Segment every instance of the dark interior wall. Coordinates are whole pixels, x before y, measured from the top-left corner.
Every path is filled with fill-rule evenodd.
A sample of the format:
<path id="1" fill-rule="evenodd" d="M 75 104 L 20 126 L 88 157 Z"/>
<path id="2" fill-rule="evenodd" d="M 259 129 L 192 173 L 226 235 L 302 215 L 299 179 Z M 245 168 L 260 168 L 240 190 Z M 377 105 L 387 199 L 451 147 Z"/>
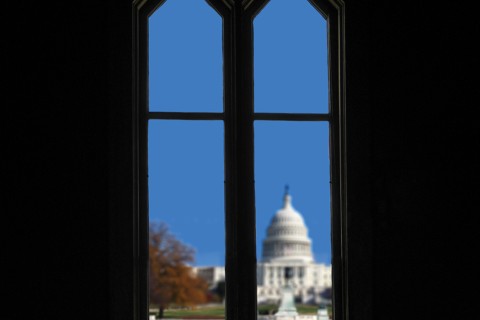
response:
<path id="1" fill-rule="evenodd" d="M 0 311 L 0 319 L 106 319 L 108 315 L 108 276 L 107 154 L 109 147 L 107 141 L 107 123 L 108 117 L 107 82 L 107 5 L 101 2 L 74 1 L 53 3 L 37 2 L 10 3 L 4 8 L 7 40 L 1 48 L 8 54 L 1 74 L 7 82 L 2 101 L 2 124 L 4 140 L 2 158 L 8 160 L 2 171 L 2 181 L 6 188 L 2 209 L 2 228 L 1 281 L 2 301 Z"/>
<path id="2" fill-rule="evenodd" d="M 480 191 L 476 169 L 480 159 L 472 152 L 478 148 L 478 127 L 470 112 L 479 104 L 472 98 L 476 88 L 474 64 L 476 57 L 473 38 L 480 31 L 468 8 L 432 7 L 422 2 L 407 6 L 397 1 L 347 1 L 346 5 L 348 165 L 350 263 L 356 267 L 349 269 L 351 319 L 461 319 L 461 315 L 472 316 L 473 296 L 464 294 L 476 278 L 471 258 L 475 255 L 473 218 L 480 210 L 475 199 Z M 130 184 L 129 165 L 131 80 L 130 35 L 131 3 L 118 0 L 109 8 L 101 2 L 52 5 L 36 4 L 7 4 L 13 18 L 9 28 L 7 71 L 8 81 L 4 110 L 4 156 L 8 161 L 2 174 L 6 189 L 2 228 L 5 247 L 2 256 L 2 289 L 6 294 L 0 312 L 1 319 L 34 318 L 42 319 L 95 319 L 130 319 L 130 315 L 109 311 L 110 301 L 121 301 L 124 307 L 132 302 L 128 295 L 131 283 L 128 257 L 121 256 L 112 245 L 112 239 L 126 245 L 131 232 L 127 225 L 132 204 L 128 199 L 129 190 L 121 186 Z M 109 291 L 111 280 L 120 283 L 119 290 Z M 108 164 L 115 159 L 121 160 L 114 168 Z M 365 299 L 370 291 L 372 299 Z"/>
<path id="3" fill-rule="evenodd" d="M 370 200 L 370 216 L 361 210 L 357 211 L 358 203 L 350 202 L 350 215 L 353 223 L 367 226 L 371 222 L 372 230 L 355 228 L 355 243 L 371 234 L 372 238 L 373 319 L 462 319 L 473 312 L 474 298 L 466 292 L 477 278 L 472 260 L 475 233 L 474 214 L 480 212 L 476 197 L 479 191 L 478 170 L 479 127 L 472 116 L 476 104 L 473 96 L 478 52 L 471 37 L 479 31 L 479 25 L 473 17 L 471 8 L 456 8 L 423 2 L 374 1 L 357 3 L 347 0 L 347 90 L 351 95 L 347 102 L 351 116 L 351 126 L 358 131 L 349 134 L 351 163 L 349 170 L 355 184 L 360 177 L 365 180 L 366 191 L 354 186 L 349 195 Z M 370 151 L 369 159 L 364 163 L 356 159 L 366 150 Z M 362 310 L 361 299 L 353 299 L 352 304 L 353 309 Z M 352 271 L 355 280 L 369 273 Z M 362 142 L 358 134 L 371 138 Z M 355 255 L 363 255 L 361 251 L 355 250 Z M 368 112 L 368 117 L 363 117 L 362 112 Z M 368 127 L 361 129 L 365 120 Z"/>

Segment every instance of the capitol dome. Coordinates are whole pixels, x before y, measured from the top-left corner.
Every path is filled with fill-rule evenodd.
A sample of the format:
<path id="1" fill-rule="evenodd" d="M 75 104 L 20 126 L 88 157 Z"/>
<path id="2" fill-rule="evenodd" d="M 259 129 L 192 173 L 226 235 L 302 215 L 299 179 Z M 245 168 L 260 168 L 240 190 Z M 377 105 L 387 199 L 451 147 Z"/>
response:
<path id="1" fill-rule="evenodd" d="M 284 196 L 284 205 L 282 209 L 278 210 L 274 217 L 273 217 L 267 230 L 267 236 L 263 242 L 263 254 L 262 258 L 263 262 L 292 262 L 296 261 L 303 262 L 313 262 L 313 257 L 311 249 L 311 241 L 308 237 L 308 230 L 300 213 L 294 209 L 291 203 L 292 197 L 286 192 Z"/>

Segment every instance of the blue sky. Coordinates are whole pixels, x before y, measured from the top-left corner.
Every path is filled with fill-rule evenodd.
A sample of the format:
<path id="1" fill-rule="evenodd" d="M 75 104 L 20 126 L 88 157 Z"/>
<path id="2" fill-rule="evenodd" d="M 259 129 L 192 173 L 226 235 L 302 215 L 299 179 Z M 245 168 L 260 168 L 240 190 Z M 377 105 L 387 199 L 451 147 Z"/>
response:
<path id="1" fill-rule="evenodd" d="M 151 221 L 164 221 L 180 240 L 196 249 L 196 265 L 223 265 L 225 255 L 224 236 L 224 206 L 223 121 L 188 121 L 156 120 L 149 123 L 149 207 Z M 168 0 L 149 20 L 149 102 L 151 111 L 188 111 L 221 112 L 223 108 L 222 42 L 222 18 L 202 0 Z M 328 141 L 328 124 L 315 122 L 279 122 L 255 121 L 255 174 L 257 229 L 257 257 L 261 258 L 261 243 L 271 218 L 281 207 L 285 184 L 289 184 L 294 206 L 303 215 L 313 242 L 314 255 L 317 261 L 330 263 L 330 207 Z M 272 0 L 254 20 L 254 50 L 255 111 L 260 112 L 327 112 L 328 93 L 326 43 L 326 22 L 306 0 Z"/>

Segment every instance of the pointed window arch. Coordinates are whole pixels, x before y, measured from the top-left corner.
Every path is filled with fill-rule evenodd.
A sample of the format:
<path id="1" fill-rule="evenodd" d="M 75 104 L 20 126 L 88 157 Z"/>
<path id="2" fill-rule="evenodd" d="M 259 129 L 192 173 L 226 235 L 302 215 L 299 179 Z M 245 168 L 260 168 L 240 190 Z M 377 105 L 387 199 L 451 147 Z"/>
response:
<path id="1" fill-rule="evenodd" d="M 346 208 L 345 137 L 344 20 L 344 8 L 342 0 L 308 0 L 311 7 L 310 15 L 317 14 L 324 18 L 328 50 L 323 58 L 327 60 L 328 70 L 325 75 L 328 79 L 328 88 L 318 89 L 327 91 L 320 109 L 304 104 L 300 108 L 290 109 L 293 97 L 316 93 L 306 85 L 297 88 L 300 92 L 290 92 L 256 94 L 262 90 L 254 85 L 254 68 L 260 68 L 254 60 L 254 22 L 268 4 L 269 0 L 219 0 L 191 1 L 197 3 L 202 2 L 201 8 L 221 19 L 221 56 L 217 52 L 204 56 L 210 59 L 214 57 L 221 67 L 220 78 L 205 80 L 202 64 L 198 59 L 201 55 L 201 42 L 186 44 L 194 61 L 186 61 L 182 66 L 189 70 L 198 69 L 197 78 L 181 77 L 174 70 L 162 86 L 164 94 L 153 96 L 150 78 L 162 74 L 168 66 L 168 57 L 158 58 L 165 63 L 163 68 L 151 69 L 153 57 L 149 51 L 149 20 L 159 19 L 162 24 L 159 8 L 164 8 L 182 0 L 134 0 L 134 101 L 135 121 L 134 139 L 137 143 L 138 171 L 134 173 L 138 193 L 136 222 L 138 226 L 137 292 L 136 307 L 138 319 L 147 319 L 147 249 L 146 234 L 148 230 L 148 122 L 154 120 L 195 120 L 222 121 L 224 127 L 225 207 L 226 293 L 227 299 L 226 316 L 229 320 L 244 319 L 255 319 L 257 315 L 255 188 L 254 167 L 254 121 L 328 122 L 331 188 L 331 234 L 332 248 L 334 320 L 348 319 L 347 304 L 347 293 Z M 184 94 L 194 94 L 198 96 L 198 105 L 194 106 L 181 102 L 181 95 L 167 88 L 176 82 L 182 85 Z M 288 80 L 295 76 L 295 69 L 291 67 L 292 61 L 277 61 L 277 69 L 294 74 Z M 285 103 L 285 108 L 269 109 L 268 100 L 269 95 Z M 220 92 L 213 101 L 202 95 L 203 91 L 212 89 Z M 288 32 L 288 25 L 285 30 L 277 30 L 280 38 Z M 170 108 L 178 97 L 180 108 Z M 204 83 L 210 83 L 209 89 L 201 89 Z M 270 57 L 275 53 L 266 53 L 265 62 Z M 312 73 L 314 79 L 316 74 L 314 67 Z M 263 85 L 260 78 L 257 85 Z M 221 91 L 217 85 L 221 81 Z"/>

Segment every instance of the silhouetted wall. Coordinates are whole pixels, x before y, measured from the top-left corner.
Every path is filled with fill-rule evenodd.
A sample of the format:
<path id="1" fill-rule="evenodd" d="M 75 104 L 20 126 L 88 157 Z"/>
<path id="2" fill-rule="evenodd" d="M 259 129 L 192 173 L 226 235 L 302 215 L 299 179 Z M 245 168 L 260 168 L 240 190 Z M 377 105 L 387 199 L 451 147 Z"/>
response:
<path id="1" fill-rule="evenodd" d="M 4 194 L 7 206 L 2 206 L 3 247 L 1 260 L 2 270 L 2 301 L 0 311 L 0 319 L 106 319 L 108 315 L 108 226 L 107 203 L 108 101 L 107 96 L 108 60 L 107 5 L 102 3 L 75 1 L 53 3 L 27 2 L 7 4 L 5 10 L 8 27 L 4 29 L 8 42 L 2 46 L 8 57 L 2 73 L 7 81 L 6 99 L 2 99 L 2 109 L 6 111 L 2 126 L 7 148 L 3 148 L 2 157 L 8 161 L 3 167 L 2 181 L 7 188 Z"/>
<path id="2" fill-rule="evenodd" d="M 353 292 L 350 301 L 351 319 L 465 319 L 473 317 L 474 297 L 466 293 L 478 277 L 471 259 L 476 253 L 473 245 L 475 236 L 473 219 L 480 211 L 476 198 L 479 193 L 478 168 L 478 127 L 471 113 L 479 104 L 473 97 L 478 82 L 474 63 L 478 54 L 473 49 L 479 29 L 471 8 L 434 7 L 423 2 L 363 1 L 346 0 L 348 164 L 348 212 L 351 225 L 349 258 L 354 268 L 348 271 Z M 2 290 L 6 293 L 0 312 L 1 319 L 121 319 L 130 317 L 109 311 L 113 295 L 128 303 L 129 269 L 111 269 L 125 259 L 108 248 L 114 232 L 130 236 L 123 223 L 128 220 L 128 200 L 110 201 L 112 197 L 129 193 L 121 186 L 132 178 L 118 168 L 128 168 L 128 161 L 112 168 L 108 161 L 127 155 L 131 125 L 131 68 L 130 1 L 110 1 L 111 8 L 101 2 L 63 2 L 59 4 L 8 4 L 6 10 L 12 18 L 6 31 L 11 37 L 7 43 L 7 99 L 3 100 L 5 147 L 2 153 L 7 162 L 3 169 L 6 205 L 3 210 Z M 109 292 L 109 281 L 125 281 L 125 292 Z M 365 302 L 365 292 L 371 294 L 373 300 Z"/>

